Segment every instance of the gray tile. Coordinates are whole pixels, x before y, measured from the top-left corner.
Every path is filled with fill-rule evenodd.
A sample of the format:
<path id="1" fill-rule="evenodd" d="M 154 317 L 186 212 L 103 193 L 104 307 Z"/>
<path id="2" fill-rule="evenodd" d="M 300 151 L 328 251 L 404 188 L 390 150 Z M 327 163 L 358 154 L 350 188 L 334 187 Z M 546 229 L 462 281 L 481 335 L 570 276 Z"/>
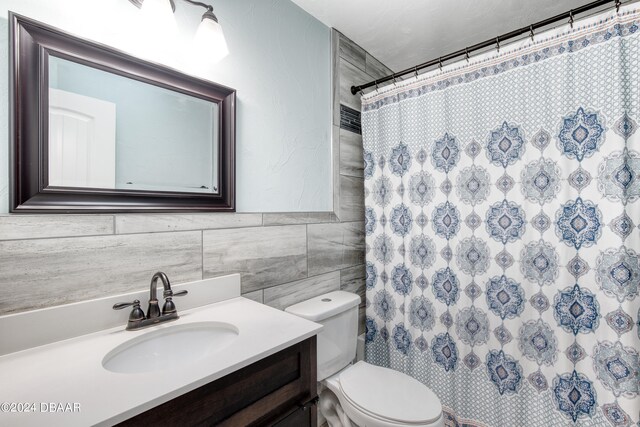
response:
<path id="1" fill-rule="evenodd" d="M 340 188 L 340 156 L 339 152 L 340 148 L 340 128 L 334 125 L 332 128 L 332 170 L 333 200 L 333 210 L 335 214 L 339 214 Z"/>
<path id="2" fill-rule="evenodd" d="M 121 234 L 155 232 L 160 232 L 194 230 L 230 228 L 249 227 L 262 226 L 262 214 L 258 213 L 250 214 L 224 213 L 199 213 L 197 214 L 128 214 L 116 215 L 116 233 Z"/>
<path id="3" fill-rule="evenodd" d="M 340 129 L 340 174 L 343 175 L 353 176 L 363 178 L 364 163 L 363 156 L 363 147 L 362 136 L 344 129 Z"/>
<path id="4" fill-rule="evenodd" d="M 337 218 L 333 212 L 300 212 L 298 213 L 295 212 L 291 213 L 263 213 L 263 221 L 265 226 L 278 225 L 288 225 L 301 224 L 318 223 L 333 222 L 337 221 Z"/>
<path id="5" fill-rule="evenodd" d="M 344 222 L 332 224 L 318 224 L 308 225 L 308 255 L 309 275 L 316 275 L 327 272 L 363 264 L 365 257 L 364 250 L 365 246 L 364 227 L 364 222 Z"/>
<path id="6" fill-rule="evenodd" d="M 263 303 L 264 298 L 263 294 L 263 290 L 259 290 L 255 291 L 242 294 L 241 296 L 254 301 L 261 303 Z"/>
<path id="7" fill-rule="evenodd" d="M 112 215 L 0 215 L 0 240 L 14 240 L 38 238 L 69 237 L 95 235 L 106 235 L 114 233 L 114 221 Z"/>
<path id="8" fill-rule="evenodd" d="M 366 67 L 365 72 L 370 76 L 372 80 L 379 79 L 386 76 L 390 75 L 394 72 L 368 53 L 366 53 Z"/>
<path id="9" fill-rule="evenodd" d="M 365 264 L 340 270 L 340 283 L 341 281 L 340 289 L 349 292 L 357 294 L 361 297 L 361 306 L 365 306 L 366 290 L 365 282 L 366 276 Z"/>
<path id="10" fill-rule="evenodd" d="M 339 66 L 339 71 L 340 79 L 339 83 L 340 87 L 340 103 L 361 112 L 361 98 L 359 94 L 353 95 L 350 90 L 352 85 L 360 85 L 366 83 L 372 79 L 363 71 L 357 68 L 349 62 L 341 58 L 340 57 Z"/>
<path id="11" fill-rule="evenodd" d="M 203 252 L 204 278 L 213 277 L 233 273 L 240 273 L 242 277 L 242 292 L 249 292 L 307 277 L 306 240 L 306 225 L 292 225 L 290 226 L 280 226 L 204 231 Z"/>
<path id="12" fill-rule="evenodd" d="M 297 303 L 322 294 L 340 289 L 340 271 L 335 271 L 323 275 L 312 277 L 298 281 L 264 289 L 264 303 L 275 308 L 282 309 Z"/>
<path id="13" fill-rule="evenodd" d="M 343 59 L 349 61 L 353 65 L 363 71 L 366 71 L 366 51 L 358 45 L 352 41 L 342 34 L 339 34 L 339 56 Z"/>
<path id="14" fill-rule="evenodd" d="M 157 271 L 165 271 L 172 282 L 179 283 L 202 279 L 201 256 L 201 232 L 179 232 L 157 234 L 140 234 L 125 236 L 109 236 L 10 241 L 0 242 L 0 315 L 9 313 L 63 304 L 127 292 L 148 287 L 152 275 Z"/>
<path id="15" fill-rule="evenodd" d="M 331 57 L 332 63 L 331 65 L 332 69 L 332 98 L 333 120 L 332 118 L 333 125 L 339 126 L 340 122 L 340 69 L 339 45 L 340 33 L 333 29 L 332 30 L 331 37 L 332 59 Z"/>
<path id="16" fill-rule="evenodd" d="M 338 215 L 341 221 L 362 221 L 364 218 L 364 212 L 365 208 L 364 203 L 364 179 L 348 176 L 340 175 L 340 210 Z"/>

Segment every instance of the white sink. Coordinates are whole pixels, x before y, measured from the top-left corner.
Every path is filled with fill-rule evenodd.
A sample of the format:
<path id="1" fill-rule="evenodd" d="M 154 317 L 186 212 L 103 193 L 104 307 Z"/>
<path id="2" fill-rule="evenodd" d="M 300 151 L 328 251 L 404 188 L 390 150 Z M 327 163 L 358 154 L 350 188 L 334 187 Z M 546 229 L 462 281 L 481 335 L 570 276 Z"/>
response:
<path id="1" fill-rule="evenodd" d="M 199 361 L 231 344 L 238 336 L 239 332 L 238 328 L 232 324 L 221 322 L 198 322 L 166 327 L 149 332 L 126 341 L 109 352 L 102 360 L 102 364 L 105 369 L 118 373 L 140 373 L 179 368 Z"/>

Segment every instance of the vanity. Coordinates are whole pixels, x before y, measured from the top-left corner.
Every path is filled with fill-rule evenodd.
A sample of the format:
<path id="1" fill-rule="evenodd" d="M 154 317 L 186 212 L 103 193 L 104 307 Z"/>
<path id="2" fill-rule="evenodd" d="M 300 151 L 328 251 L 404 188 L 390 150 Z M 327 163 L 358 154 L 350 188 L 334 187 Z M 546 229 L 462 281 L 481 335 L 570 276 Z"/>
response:
<path id="1" fill-rule="evenodd" d="M 282 427 L 289 426 L 294 427 L 315 426 L 317 418 L 316 407 L 316 339 L 313 337 L 278 352 L 248 366 L 122 422 L 119 426 L 138 426 L 147 424 L 173 426 L 210 425 L 231 426 L 268 425 Z"/>
<path id="2" fill-rule="evenodd" d="M 7 386 L 0 389 L 0 402 L 14 402 L 23 406 L 0 414 L 1 424 L 21 426 L 52 425 L 79 426 L 135 425 L 310 426 L 316 426 L 316 335 L 322 326 L 240 296 L 240 276 L 236 274 L 173 286 L 173 292 L 189 292 L 175 302 L 180 318 L 138 330 L 125 330 L 129 314 L 127 310 L 113 311 L 112 306 L 119 302 L 137 299 L 146 304 L 149 290 L 0 317 L 0 375 Z M 83 324 L 75 319 L 88 319 Z"/>

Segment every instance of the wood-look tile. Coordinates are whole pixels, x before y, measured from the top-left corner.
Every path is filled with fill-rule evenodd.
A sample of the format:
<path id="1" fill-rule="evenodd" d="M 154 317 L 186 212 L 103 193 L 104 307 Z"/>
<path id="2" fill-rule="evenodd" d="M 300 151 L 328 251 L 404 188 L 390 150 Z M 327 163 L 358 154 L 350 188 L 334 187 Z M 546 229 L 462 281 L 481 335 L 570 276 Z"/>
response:
<path id="1" fill-rule="evenodd" d="M 361 111 L 361 97 L 359 94 L 353 95 L 350 90 L 352 85 L 360 85 L 366 83 L 371 80 L 370 76 L 344 59 L 340 58 L 339 63 L 339 71 L 340 79 L 339 83 L 340 87 L 340 103 L 345 105 L 358 111 Z"/>
<path id="2" fill-rule="evenodd" d="M 114 233 L 114 221 L 112 215 L 0 215 L 0 240 L 12 240 L 46 238 L 61 237 L 70 237 L 96 235 L 108 235 Z"/>
<path id="3" fill-rule="evenodd" d="M 204 278 L 208 278 L 231 273 L 241 273 L 242 291 L 244 293 L 304 278 L 307 276 L 306 240 L 306 225 L 301 225 L 263 227 L 204 231 L 203 250 Z"/>
<path id="4" fill-rule="evenodd" d="M 0 243 L 0 314 L 4 314 L 57 305 L 122 293 L 147 287 L 152 276 L 157 271 L 164 271 L 173 283 L 179 283 L 202 279 L 201 256 L 201 232 L 177 232 L 173 233 L 158 233 L 121 236 L 115 235 L 107 236 L 6 241 Z"/>
<path id="5" fill-rule="evenodd" d="M 260 303 L 264 303 L 263 290 L 256 290 L 258 291 L 254 291 L 242 294 L 241 296 L 252 300 Z"/>
<path id="6" fill-rule="evenodd" d="M 339 32 L 339 56 L 343 59 L 350 62 L 353 65 L 363 71 L 366 71 L 366 51 L 361 47 L 349 39 L 345 36 Z"/>
<path id="7" fill-rule="evenodd" d="M 195 214 L 126 214 L 116 215 L 116 233 L 121 234 L 177 231 L 253 227 L 262 226 L 262 214 L 258 213 L 247 214 L 227 213 L 199 213 Z"/>
<path id="8" fill-rule="evenodd" d="M 365 208 L 364 203 L 364 179 L 350 176 L 340 175 L 340 210 L 338 215 L 341 221 L 362 221 L 364 218 L 364 212 Z"/>
<path id="9" fill-rule="evenodd" d="M 363 173 L 364 169 L 363 148 L 362 136 L 344 129 L 340 129 L 340 174 L 362 178 L 364 177 Z"/>
<path id="10" fill-rule="evenodd" d="M 394 72 L 374 57 L 368 53 L 366 53 L 366 65 L 365 72 L 370 76 L 372 80 L 379 79 L 390 75 Z"/>
<path id="11" fill-rule="evenodd" d="M 280 225 L 288 225 L 301 224 L 318 223 L 333 222 L 337 221 L 336 215 L 332 212 L 294 212 L 290 213 L 263 213 L 263 222 L 265 226 Z"/>
<path id="12" fill-rule="evenodd" d="M 340 188 L 340 156 L 339 152 L 340 148 L 340 128 L 334 125 L 332 128 L 332 171 L 333 201 L 333 211 L 335 214 L 339 214 Z"/>
<path id="13" fill-rule="evenodd" d="M 281 310 L 289 306 L 323 294 L 329 292 L 340 289 L 340 271 L 335 271 L 329 273 L 293 282 L 264 289 L 264 304 L 277 308 Z"/>
<path id="14" fill-rule="evenodd" d="M 316 224 L 308 225 L 308 261 L 309 275 L 313 276 L 327 272 L 359 265 L 364 263 L 365 253 L 364 222 L 343 222 L 332 224 Z"/>
<path id="15" fill-rule="evenodd" d="M 365 264 L 340 270 L 340 283 L 341 281 L 340 289 L 349 292 L 355 293 L 361 297 L 361 301 L 360 305 L 364 307 L 366 295 L 366 284 L 365 286 L 366 275 Z"/>

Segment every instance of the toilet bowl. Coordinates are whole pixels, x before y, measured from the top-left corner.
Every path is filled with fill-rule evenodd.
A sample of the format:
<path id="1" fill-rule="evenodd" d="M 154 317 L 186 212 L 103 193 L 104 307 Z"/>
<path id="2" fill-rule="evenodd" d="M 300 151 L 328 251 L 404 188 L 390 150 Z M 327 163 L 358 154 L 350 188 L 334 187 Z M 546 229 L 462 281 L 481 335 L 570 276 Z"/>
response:
<path id="1" fill-rule="evenodd" d="M 444 419 L 440 400 L 433 391 L 417 380 L 403 373 L 387 368 L 376 366 L 362 361 L 352 364 L 356 351 L 359 296 L 345 291 L 335 291 L 286 308 L 287 312 L 321 323 L 324 327 L 318 335 L 317 348 L 318 380 L 328 388 L 320 394 L 319 408 L 330 427 L 399 427 L 403 426 L 422 427 L 444 427 Z"/>
<path id="2" fill-rule="evenodd" d="M 444 427 L 444 422 L 441 403 L 435 393 L 423 384 L 408 375 L 390 369 L 372 365 L 360 360 L 359 362 L 322 381 L 337 398 L 342 409 L 349 419 L 357 425 L 363 427 L 398 427 L 403 426 L 426 427 Z"/>

